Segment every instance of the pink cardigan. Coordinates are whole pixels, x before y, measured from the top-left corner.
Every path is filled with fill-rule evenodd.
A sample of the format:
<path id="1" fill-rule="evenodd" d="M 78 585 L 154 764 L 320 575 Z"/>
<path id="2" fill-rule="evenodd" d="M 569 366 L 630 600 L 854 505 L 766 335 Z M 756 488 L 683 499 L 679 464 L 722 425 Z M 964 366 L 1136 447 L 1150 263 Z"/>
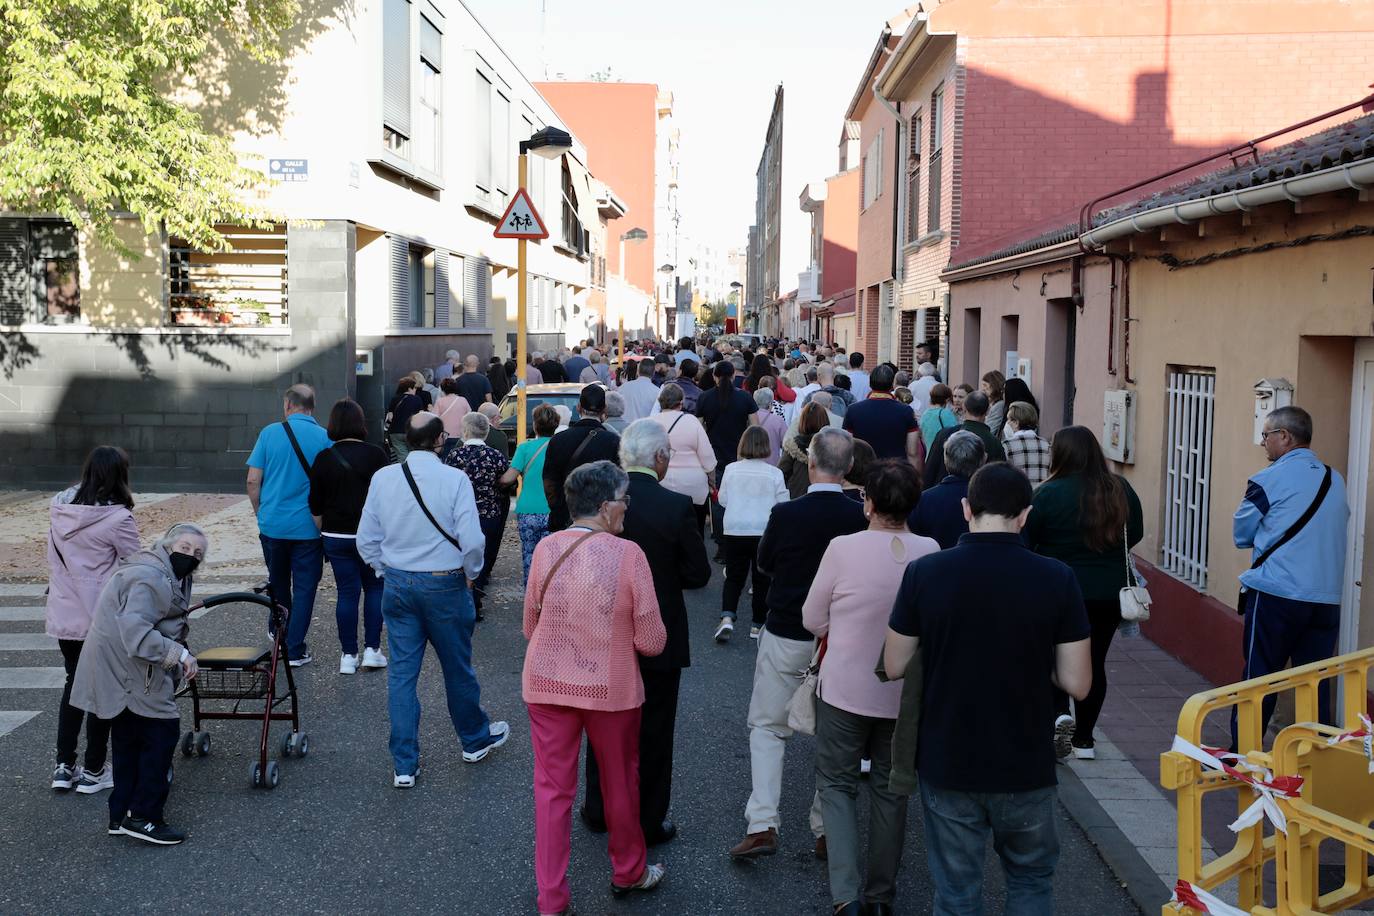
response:
<path id="1" fill-rule="evenodd" d="M 803 607 L 803 626 L 818 637 L 829 634 L 829 642 L 818 679 L 818 696 L 828 704 L 859 715 L 890 719 L 897 719 L 903 682 L 879 682 L 874 670 L 885 643 L 890 613 L 908 563 L 940 549 L 933 539 L 904 532 L 867 530 L 833 539 L 823 557 Z"/>
<path id="2" fill-rule="evenodd" d="M 120 559 L 140 550 L 138 528 L 132 512 L 123 505 L 95 506 L 71 504 L 76 486 L 55 496 L 50 505 L 50 535 L 46 546 L 50 574 L 45 617 L 47 635 L 60 639 L 82 640 L 86 638 L 101 591 L 113 574 Z"/>
<path id="3" fill-rule="evenodd" d="M 526 590 L 523 631 L 529 641 L 522 674 L 522 696 L 526 703 L 556 705 L 601 711 L 621 711 L 642 706 L 645 697 L 636 654 L 653 656 L 662 652 L 667 638 L 646 556 L 636 544 L 604 532 L 586 538 L 555 572 L 539 609 L 539 593 L 553 565 L 586 531 L 575 529 L 552 533 L 540 541 L 534 553 Z"/>

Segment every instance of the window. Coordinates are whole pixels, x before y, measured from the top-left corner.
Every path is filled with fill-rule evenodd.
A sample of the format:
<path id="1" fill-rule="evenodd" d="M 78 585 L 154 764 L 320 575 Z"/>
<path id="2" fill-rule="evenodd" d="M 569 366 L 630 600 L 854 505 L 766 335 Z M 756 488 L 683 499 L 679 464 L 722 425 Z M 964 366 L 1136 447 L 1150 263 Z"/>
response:
<path id="1" fill-rule="evenodd" d="M 512 161 L 514 154 L 509 141 L 511 104 L 509 98 L 497 89 L 491 103 L 492 124 L 491 129 L 493 179 L 496 195 L 496 202 L 503 211 L 512 191 Z"/>
<path id="2" fill-rule="evenodd" d="M 226 251 L 205 252 L 192 248 L 183 239 L 168 238 L 168 318 L 172 324 L 180 326 L 224 325 L 243 327 L 287 325 L 287 233 L 284 224 L 262 229 L 220 224 L 217 228 L 231 245 Z"/>
<path id="3" fill-rule="evenodd" d="M 563 160 L 562 167 L 562 188 L 561 233 L 560 240 L 563 247 L 580 256 L 584 254 L 586 250 L 584 230 L 578 215 L 578 201 L 569 166 Z"/>
<path id="4" fill-rule="evenodd" d="M 944 87 L 940 86 L 932 94 L 930 108 L 930 153 L 927 171 L 928 194 L 927 232 L 934 232 L 941 229 L 943 124 L 944 116 Z"/>
<path id="5" fill-rule="evenodd" d="M 389 238 L 391 270 L 389 313 L 391 328 L 435 328 L 452 326 L 449 253 L 445 251 L 431 249 L 413 244 L 402 238 L 394 236 Z"/>
<path id="6" fill-rule="evenodd" d="M 873 204 L 882 192 L 882 169 L 883 131 L 879 130 L 877 138 L 869 146 L 862 158 L 862 208 L 866 209 Z"/>
<path id="7" fill-rule="evenodd" d="M 73 226 L 63 220 L 0 219 L 0 325 L 16 325 L 31 322 L 54 324 L 71 322 L 80 319 L 79 252 L 77 234 Z"/>
<path id="8" fill-rule="evenodd" d="M 492 111 L 493 84 L 480 70 L 475 75 L 473 112 L 470 125 L 474 142 L 474 164 L 477 199 L 480 203 L 491 205 L 494 186 L 493 178 Z"/>
<path id="9" fill-rule="evenodd" d="M 1164 570 L 1201 590 L 1206 588 L 1208 555 L 1210 474 L 1215 393 L 1215 370 L 1208 368 L 1187 368 L 1171 366 L 1168 372 L 1167 402 L 1168 406 L 1164 523 L 1161 545 Z"/>
<path id="10" fill-rule="evenodd" d="M 441 147 L 442 35 L 429 19 L 422 15 L 420 19 L 420 52 L 418 108 L 415 123 L 415 164 L 422 168 L 437 174 L 442 171 Z"/>
<path id="11" fill-rule="evenodd" d="M 920 191 L 919 187 L 921 167 L 921 153 L 924 140 L 923 122 L 920 114 L 914 114 L 910 121 L 910 131 L 909 154 L 907 166 L 907 217 L 906 238 L 908 242 L 915 241 L 919 236 Z"/>
<path id="12" fill-rule="evenodd" d="M 407 0 L 386 0 L 383 12 L 383 141 L 385 149 L 403 158 L 409 158 L 409 143 L 412 131 L 411 120 L 411 76 L 410 33 L 411 3 Z"/>

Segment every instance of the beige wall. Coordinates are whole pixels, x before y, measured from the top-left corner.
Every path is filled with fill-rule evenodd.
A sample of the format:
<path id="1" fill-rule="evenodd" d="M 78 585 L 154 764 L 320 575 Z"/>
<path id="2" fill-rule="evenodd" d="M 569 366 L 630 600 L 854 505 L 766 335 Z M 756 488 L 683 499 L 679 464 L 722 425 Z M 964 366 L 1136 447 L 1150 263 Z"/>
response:
<path id="1" fill-rule="evenodd" d="M 1230 519 L 1244 491 L 1247 477 L 1266 464 L 1262 450 L 1253 443 L 1254 382 L 1264 377 L 1284 377 L 1295 383 L 1295 403 L 1313 411 L 1316 427 L 1314 446 L 1323 459 L 1342 472 L 1347 461 L 1352 338 L 1370 335 L 1370 243 L 1364 237 L 1269 251 L 1171 271 L 1155 260 L 1137 260 L 1131 267 L 1130 290 L 1133 316 L 1130 363 L 1138 394 L 1137 463 L 1123 470 L 1146 507 L 1146 539 L 1139 552 L 1151 561 L 1159 559 L 1162 481 L 1165 473 L 1166 375 L 1168 365 L 1215 367 L 1217 386 L 1211 479 L 1208 593 L 1223 601 L 1233 601 L 1237 576 L 1247 564 L 1246 556 L 1232 546 Z M 1221 239 L 1226 247 L 1343 228 L 1352 220 L 1342 217 L 1271 228 L 1244 240 Z M 1200 243 L 1170 249 L 1176 257 L 1187 259 L 1207 251 Z M 1100 427 L 1100 401 L 1092 417 Z M 1090 405 L 1083 400 L 1085 419 Z"/>
<path id="2" fill-rule="evenodd" d="M 92 234 L 84 233 L 81 238 L 81 309 L 83 318 L 92 326 L 102 328 L 158 327 L 164 324 L 162 243 L 159 235 L 148 235 L 137 220 L 118 220 L 115 225 L 116 237 L 137 257 L 132 257 L 101 241 Z"/>

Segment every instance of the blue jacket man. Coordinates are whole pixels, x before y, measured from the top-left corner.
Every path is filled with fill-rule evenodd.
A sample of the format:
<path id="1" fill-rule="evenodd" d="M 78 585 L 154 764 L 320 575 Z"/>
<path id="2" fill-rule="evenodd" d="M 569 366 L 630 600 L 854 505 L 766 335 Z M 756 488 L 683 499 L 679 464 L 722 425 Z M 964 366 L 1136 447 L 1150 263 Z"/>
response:
<path id="1" fill-rule="evenodd" d="M 1330 488 L 1315 514 L 1296 536 L 1269 556 L 1259 568 L 1248 569 L 1239 578 L 1246 591 L 1244 626 L 1245 679 L 1281 671 L 1290 660 L 1295 667 L 1332 657 L 1339 633 L 1349 511 L 1343 478 L 1333 470 Z M 1312 418 L 1299 407 L 1282 407 L 1267 415 L 1261 441 L 1271 464 L 1248 479 L 1246 493 L 1232 521 L 1235 546 L 1250 549 L 1255 560 L 1278 541 L 1314 502 L 1327 468 L 1311 450 Z M 1329 685 L 1322 684 L 1319 699 L 1322 720 L 1329 721 Z M 1264 701 L 1262 733 L 1273 711 L 1275 696 Z M 1238 735 L 1233 711 L 1233 740 Z"/>

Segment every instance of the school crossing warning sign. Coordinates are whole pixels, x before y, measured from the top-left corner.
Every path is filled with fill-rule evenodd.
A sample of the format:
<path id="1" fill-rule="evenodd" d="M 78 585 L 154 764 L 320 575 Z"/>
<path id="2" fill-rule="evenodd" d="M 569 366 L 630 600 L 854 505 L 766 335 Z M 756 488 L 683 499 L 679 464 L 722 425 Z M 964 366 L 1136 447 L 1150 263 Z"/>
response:
<path id="1" fill-rule="evenodd" d="M 520 188 L 506 210 L 493 234 L 497 238 L 520 239 L 544 239 L 549 237 L 549 233 L 524 189 Z"/>

